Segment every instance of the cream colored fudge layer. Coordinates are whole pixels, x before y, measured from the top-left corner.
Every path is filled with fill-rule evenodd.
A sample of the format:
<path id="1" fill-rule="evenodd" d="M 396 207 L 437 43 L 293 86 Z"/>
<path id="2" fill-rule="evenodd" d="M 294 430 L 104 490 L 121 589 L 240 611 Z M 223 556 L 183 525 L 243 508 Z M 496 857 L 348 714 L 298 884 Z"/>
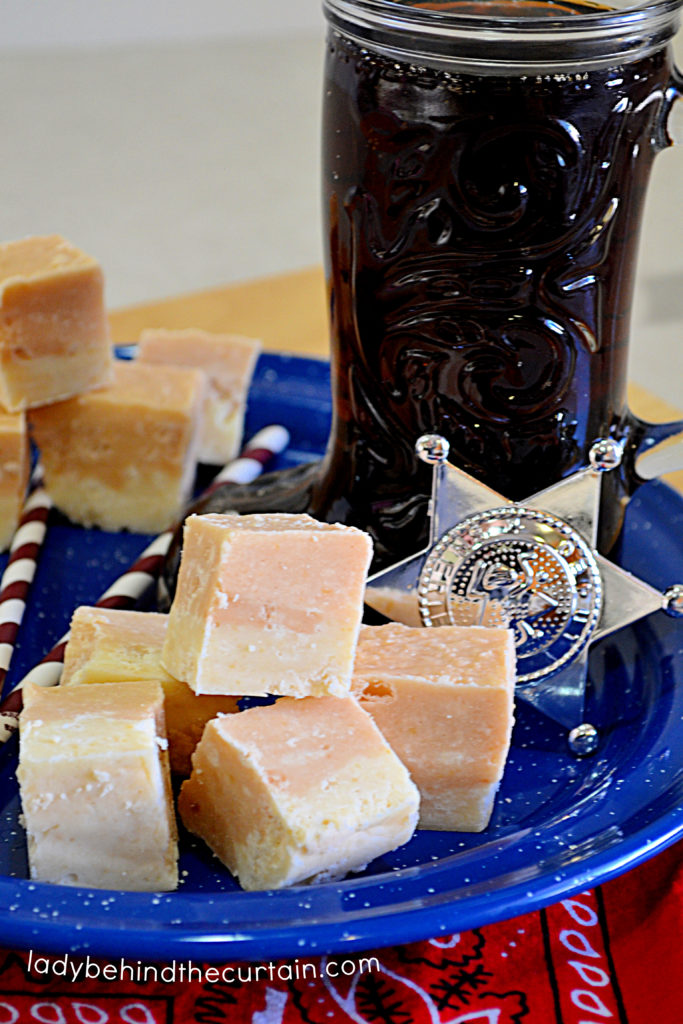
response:
<path id="1" fill-rule="evenodd" d="M 365 866 L 369 861 L 405 843 L 413 833 L 417 819 L 419 795 L 406 770 L 369 717 L 352 697 L 282 698 L 274 704 L 210 721 L 193 758 L 193 774 L 181 787 L 178 808 L 186 827 L 204 839 L 246 889 L 278 888 L 299 882 L 336 878 Z"/>
<path id="2" fill-rule="evenodd" d="M 194 480 L 201 409 L 204 393 L 204 377 L 199 371 L 118 361 L 115 365 L 113 386 L 30 411 L 29 421 L 44 464 L 46 486 L 56 506 L 75 523 L 116 531 L 124 529 L 145 533 L 160 533 L 178 519 L 189 497 Z"/>
<path id="3" fill-rule="evenodd" d="M 159 683 L 146 682 L 46 688 L 24 686 L 24 708 L 20 717 L 20 751 L 17 774 L 27 835 L 31 878 L 50 883 L 143 891 L 170 890 L 177 886 L 177 837 L 163 724 L 163 695 Z"/>
<path id="4" fill-rule="evenodd" d="M 0 402 L 9 412 L 64 399 L 110 382 L 112 369 L 111 351 L 104 296 L 104 278 L 98 262 L 57 235 L 29 238 L 0 245 Z"/>
<path id="5" fill-rule="evenodd" d="M 191 768 L 191 755 L 200 739 L 206 722 L 220 713 L 227 714 L 238 710 L 237 698 L 229 696 L 196 695 L 187 684 L 169 675 L 161 665 L 161 653 L 169 617 L 158 613 L 82 606 L 76 609 L 71 621 L 69 640 L 66 647 L 61 685 L 121 682 L 148 679 L 160 681 L 164 693 L 164 706 L 171 770 L 179 775 L 189 775 Z"/>
<path id="6" fill-rule="evenodd" d="M 170 612 L 168 630 L 161 661 L 171 674 L 188 682 L 196 693 L 279 694 L 295 696 L 344 695 L 349 691 L 354 654 L 363 610 L 363 592 L 373 547 L 369 536 L 356 528 L 318 522 L 307 515 L 269 514 L 244 516 L 211 514 L 187 517 L 175 598 Z"/>
<path id="7" fill-rule="evenodd" d="M 0 413 L 0 550 L 6 550 L 10 545 L 20 518 L 27 489 L 30 470 L 30 450 L 26 420 L 24 413 Z"/>
<path id="8" fill-rule="evenodd" d="M 488 824 L 509 749 L 513 720 L 515 673 L 515 651 L 512 631 L 500 628 L 447 626 L 435 628 L 416 628 L 394 623 L 382 626 L 362 626 L 359 639 L 352 688 L 365 710 L 369 712 L 394 750 L 408 768 L 421 793 L 420 826 L 428 830 L 481 831 Z"/>
<path id="9" fill-rule="evenodd" d="M 139 341 L 138 358 L 147 362 L 195 367 L 204 371 L 208 378 L 198 455 L 200 462 L 223 465 L 238 455 L 242 439 L 247 393 L 257 358 L 262 346 L 260 341 L 234 334 L 215 334 L 199 329 L 172 330 L 166 329 L 149 329 L 142 332 Z"/>

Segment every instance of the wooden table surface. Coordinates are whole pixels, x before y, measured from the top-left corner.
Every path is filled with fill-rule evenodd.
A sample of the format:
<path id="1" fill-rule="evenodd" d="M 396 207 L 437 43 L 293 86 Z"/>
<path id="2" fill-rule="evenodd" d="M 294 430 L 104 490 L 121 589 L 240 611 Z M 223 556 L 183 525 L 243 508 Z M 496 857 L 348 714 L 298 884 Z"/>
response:
<path id="1" fill-rule="evenodd" d="M 313 267 L 298 271 L 168 298 L 112 312 L 110 318 L 113 342 L 120 344 L 135 341 L 143 329 L 148 327 L 181 328 L 198 327 L 209 331 L 238 333 L 260 338 L 268 350 L 324 358 L 328 357 L 328 334 L 325 285 L 322 267 Z M 645 420 L 657 422 L 680 418 L 680 411 L 633 383 L 629 389 L 629 401 L 634 412 Z M 683 492 L 683 471 L 667 476 L 667 481 Z"/>

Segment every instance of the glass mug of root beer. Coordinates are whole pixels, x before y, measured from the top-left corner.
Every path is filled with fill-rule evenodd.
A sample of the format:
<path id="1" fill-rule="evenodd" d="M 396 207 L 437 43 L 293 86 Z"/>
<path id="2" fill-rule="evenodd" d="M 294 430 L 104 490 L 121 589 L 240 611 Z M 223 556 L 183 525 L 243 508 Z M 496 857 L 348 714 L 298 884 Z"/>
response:
<path id="1" fill-rule="evenodd" d="M 587 465 L 589 448 L 598 437 L 614 436 L 626 442 L 626 457 L 603 491 L 601 548 L 608 549 L 618 531 L 618 511 L 638 482 L 634 456 L 681 429 L 681 423 L 651 429 L 628 412 L 625 395 L 629 321 L 639 228 L 650 168 L 657 152 L 671 143 L 683 81 L 673 64 L 670 42 L 678 27 L 682 0 L 636 5 L 543 0 L 324 0 L 329 25 L 323 116 L 323 194 L 331 334 L 333 423 L 327 452 L 322 462 L 265 477 L 250 488 L 218 490 L 200 511 L 211 509 L 306 511 L 317 517 L 368 529 L 375 541 L 375 570 L 420 549 L 427 540 L 431 470 L 415 456 L 415 440 L 434 430 L 450 441 L 451 461 L 510 499 L 521 500 Z"/>

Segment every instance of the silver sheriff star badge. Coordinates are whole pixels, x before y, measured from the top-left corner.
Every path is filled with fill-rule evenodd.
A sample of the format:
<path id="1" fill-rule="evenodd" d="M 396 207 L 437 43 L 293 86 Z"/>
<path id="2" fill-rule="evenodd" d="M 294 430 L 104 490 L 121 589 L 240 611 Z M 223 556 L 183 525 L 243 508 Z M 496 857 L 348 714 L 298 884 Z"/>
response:
<path id="1" fill-rule="evenodd" d="M 514 630 L 517 658 L 516 695 L 568 729 L 570 748 L 577 754 L 592 753 L 597 747 L 597 730 L 583 719 L 589 647 L 594 642 L 661 608 L 673 615 L 683 615 L 683 586 L 673 586 L 664 594 L 610 562 L 596 551 L 602 474 L 620 466 L 623 449 L 616 439 L 597 440 L 590 452 L 589 467 L 519 503 L 513 503 L 448 462 L 448 442 L 438 434 L 421 436 L 416 445 L 417 456 L 434 467 L 428 547 L 369 578 L 365 603 L 389 618 L 417 626 L 465 625 L 504 626 Z"/>

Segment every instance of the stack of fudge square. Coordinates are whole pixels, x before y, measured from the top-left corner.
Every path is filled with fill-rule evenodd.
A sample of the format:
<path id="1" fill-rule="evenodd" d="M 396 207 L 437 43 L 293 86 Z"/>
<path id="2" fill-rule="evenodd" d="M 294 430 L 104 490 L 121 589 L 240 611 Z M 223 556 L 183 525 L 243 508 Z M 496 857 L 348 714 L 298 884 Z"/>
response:
<path id="1" fill-rule="evenodd" d="M 81 526 L 155 534 L 174 524 L 190 498 L 198 462 L 221 466 L 233 459 L 240 448 L 248 387 L 261 346 L 258 340 L 189 328 L 185 330 L 148 329 L 138 339 L 136 360 L 113 359 L 105 302 L 103 272 L 97 261 L 58 235 L 32 237 L 0 245 L 0 551 L 8 548 L 19 519 L 28 481 L 31 437 L 39 450 L 47 488 L 54 505 L 73 522 Z"/>
<path id="2" fill-rule="evenodd" d="M 29 687 L 21 717 L 19 776 L 32 877 L 53 882 L 127 889 L 172 889 L 178 884 L 176 815 L 248 890 L 276 889 L 297 883 L 337 879 L 408 842 L 416 828 L 478 832 L 487 825 L 504 768 L 512 730 L 515 657 L 511 630 L 500 628 L 446 626 L 430 629 L 394 623 L 378 626 L 362 625 L 365 586 L 372 553 L 370 536 L 355 527 L 319 522 L 305 514 L 191 515 L 186 520 L 175 599 L 168 614 L 81 607 L 74 613 L 61 686 L 51 690 Z M 171 772 L 181 778 L 177 802 L 172 797 Z"/>
<path id="3" fill-rule="evenodd" d="M 373 546 L 364 531 L 298 515 L 192 516 L 187 519 L 175 600 L 169 615 L 82 607 L 73 616 L 61 685 L 52 689 L 25 686 L 18 773 L 32 878 L 55 883 L 130 890 L 168 891 L 178 886 L 178 818 L 214 852 L 246 889 L 272 888 L 345 875 L 407 842 L 416 828 L 478 831 L 487 825 L 504 766 L 512 729 L 515 658 L 509 630 L 467 627 L 414 628 L 396 623 L 378 627 L 362 625 L 363 597 Z M 0 245 L 0 406 L 0 540 L 8 544 L 26 491 L 30 435 L 39 449 L 48 491 L 57 508 L 82 527 L 157 533 L 176 522 L 188 500 L 198 460 L 220 465 L 235 456 L 241 437 L 246 390 L 260 346 L 255 340 L 190 331 L 144 331 L 135 361 L 112 360 L 99 263 L 56 235 Z M 244 709 L 244 697 L 270 699 Z M 182 780 L 176 804 L 172 776 Z"/>

